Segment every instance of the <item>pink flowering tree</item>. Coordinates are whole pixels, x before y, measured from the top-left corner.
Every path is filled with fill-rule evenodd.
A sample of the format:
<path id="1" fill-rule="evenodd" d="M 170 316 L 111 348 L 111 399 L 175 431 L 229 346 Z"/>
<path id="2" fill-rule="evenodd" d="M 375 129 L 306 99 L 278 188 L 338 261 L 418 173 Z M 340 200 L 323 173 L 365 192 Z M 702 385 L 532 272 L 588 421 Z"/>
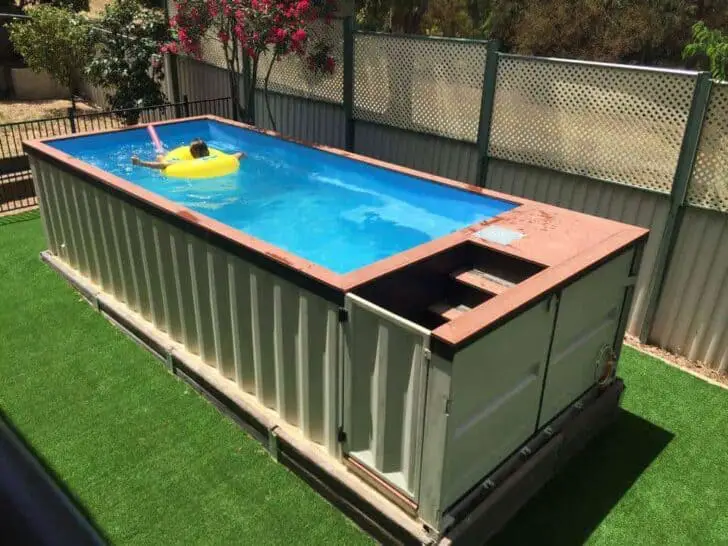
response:
<path id="1" fill-rule="evenodd" d="M 268 85 L 271 73 L 277 60 L 289 55 L 300 56 L 308 69 L 319 74 L 333 73 L 335 66 L 330 47 L 317 35 L 315 22 L 322 21 L 329 26 L 333 13 L 337 10 L 336 0 L 177 0 L 175 4 L 176 14 L 170 20 L 171 30 L 175 40 L 163 46 L 162 51 L 176 54 L 182 52 L 201 59 L 203 39 L 212 35 L 221 43 L 225 58 L 234 105 L 240 118 L 244 113 L 239 102 L 240 76 L 243 62 L 250 62 L 250 83 L 245 95 L 247 100 L 245 112 L 251 112 L 261 56 L 272 55 L 264 80 L 264 94 L 269 119 L 274 130 L 275 126 L 268 98 Z"/>

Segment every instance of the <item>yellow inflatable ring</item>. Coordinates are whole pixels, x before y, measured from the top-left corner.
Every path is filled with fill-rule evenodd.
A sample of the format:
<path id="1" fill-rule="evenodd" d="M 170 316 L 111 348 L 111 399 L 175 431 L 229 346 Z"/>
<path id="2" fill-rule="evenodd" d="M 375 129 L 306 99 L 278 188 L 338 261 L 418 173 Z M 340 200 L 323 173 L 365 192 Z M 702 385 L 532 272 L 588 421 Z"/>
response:
<path id="1" fill-rule="evenodd" d="M 233 173 L 239 168 L 239 162 L 237 158 L 233 156 L 212 148 L 209 149 L 209 155 L 201 158 L 194 158 L 190 153 L 189 146 L 182 146 L 173 150 L 164 156 L 164 161 L 172 163 L 163 170 L 165 175 L 173 177 L 190 178 L 207 178 L 223 176 Z"/>

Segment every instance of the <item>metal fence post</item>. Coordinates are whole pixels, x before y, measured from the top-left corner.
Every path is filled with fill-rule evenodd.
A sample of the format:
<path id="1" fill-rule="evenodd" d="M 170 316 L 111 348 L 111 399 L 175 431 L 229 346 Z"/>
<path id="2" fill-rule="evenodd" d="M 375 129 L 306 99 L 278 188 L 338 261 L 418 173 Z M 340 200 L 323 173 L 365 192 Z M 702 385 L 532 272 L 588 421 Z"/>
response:
<path id="1" fill-rule="evenodd" d="M 344 28 L 343 61 L 343 104 L 345 116 L 345 149 L 350 152 L 354 152 L 355 140 L 355 123 L 353 111 L 354 91 L 354 40 L 355 22 L 353 16 L 346 16 L 343 21 Z"/>
<path id="2" fill-rule="evenodd" d="M 71 107 L 67 109 L 68 117 L 72 133 L 76 133 L 77 131 L 76 127 L 75 114 L 75 107 Z"/>
<path id="3" fill-rule="evenodd" d="M 185 95 L 187 94 L 183 95 L 183 105 L 184 117 L 190 117 L 190 107 L 187 95 Z"/>
<path id="4" fill-rule="evenodd" d="M 237 103 L 234 99 L 231 94 L 230 100 L 232 112 L 231 113 L 231 117 L 233 121 L 241 121 L 239 118 L 239 110 L 238 106 L 239 100 Z"/>
<path id="5" fill-rule="evenodd" d="M 242 72 L 244 92 L 245 108 L 245 119 L 244 121 L 252 125 L 255 125 L 255 87 L 252 83 L 252 70 L 250 58 L 246 55 L 243 55 Z M 239 97 L 236 102 L 234 97 L 233 108 L 239 101 Z"/>
<path id="6" fill-rule="evenodd" d="M 689 113 L 681 146 L 670 195 L 670 207 L 657 252 L 654 269 L 648 288 L 646 313 L 640 329 L 639 338 L 642 343 L 647 342 L 655 317 L 676 242 L 680 232 L 680 227 L 684 213 L 686 196 L 698 151 L 698 147 L 712 88 L 711 76 L 709 72 L 700 72 L 697 77 Z"/>
<path id="7" fill-rule="evenodd" d="M 170 91 L 172 96 L 168 98 L 169 102 L 175 103 L 179 102 L 180 91 L 179 90 L 179 81 L 178 74 L 177 55 L 166 54 L 169 75 L 168 79 L 170 83 Z"/>
<path id="8" fill-rule="evenodd" d="M 499 52 L 501 48 L 501 42 L 497 39 L 488 41 L 487 50 L 487 56 L 485 65 L 477 141 L 478 149 L 478 166 L 476 178 L 476 185 L 484 187 L 486 182 L 489 158 L 488 153 L 492 116 L 496 86 L 497 74 L 499 58 Z"/>

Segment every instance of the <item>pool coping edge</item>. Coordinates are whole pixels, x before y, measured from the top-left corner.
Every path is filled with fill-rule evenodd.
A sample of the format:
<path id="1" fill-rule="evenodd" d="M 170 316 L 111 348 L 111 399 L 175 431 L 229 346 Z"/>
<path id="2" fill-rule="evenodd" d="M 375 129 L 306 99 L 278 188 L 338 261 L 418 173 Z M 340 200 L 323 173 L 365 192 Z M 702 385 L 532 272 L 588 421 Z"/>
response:
<path id="1" fill-rule="evenodd" d="M 555 263 L 544 263 L 511 246 L 478 240 L 476 244 L 534 263 L 541 263 L 547 268 L 517 286 L 454 320 L 432 330 L 433 351 L 450 361 L 455 352 L 469 345 L 507 320 L 515 314 L 550 297 L 553 292 L 577 279 L 617 254 L 645 241 L 650 231 L 645 229 L 559 208 L 456 181 L 330 147 L 310 143 L 256 127 L 211 115 L 206 115 L 144 124 L 107 130 L 102 130 L 23 141 L 23 150 L 33 159 L 43 160 L 58 168 L 114 195 L 154 216 L 162 218 L 176 227 L 326 299 L 338 305 L 343 305 L 346 293 L 389 273 L 403 269 L 461 244 L 474 241 L 476 232 L 486 226 L 502 223 L 515 211 L 547 211 L 567 219 L 573 215 L 590 218 L 594 226 L 600 226 L 608 235 L 592 248 Z M 342 275 L 160 196 L 124 179 L 75 158 L 45 143 L 84 136 L 142 129 L 146 127 L 188 122 L 198 120 L 214 121 L 350 159 L 433 183 L 515 204 L 513 209 Z"/>

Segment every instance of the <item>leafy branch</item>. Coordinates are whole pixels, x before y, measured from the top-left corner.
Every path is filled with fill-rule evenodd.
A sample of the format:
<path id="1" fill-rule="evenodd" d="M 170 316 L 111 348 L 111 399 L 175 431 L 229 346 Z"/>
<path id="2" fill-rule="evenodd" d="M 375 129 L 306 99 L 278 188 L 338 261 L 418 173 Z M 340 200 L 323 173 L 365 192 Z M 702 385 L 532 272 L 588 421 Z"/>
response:
<path id="1" fill-rule="evenodd" d="M 100 28 L 92 28 L 92 34 L 96 47 L 95 54 L 86 67 L 85 72 L 91 83 L 111 88 L 106 98 L 113 109 L 127 109 L 164 103 L 165 97 L 160 86 L 164 76 L 159 48 L 167 39 L 167 28 L 163 13 L 159 10 L 146 8 L 137 0 L 116 0 L 106 6 L 99 22 Z M 138 111 L 124 113 L 123 118 L 129 125 L 138 122 Z"/>
<path id="2" fill-rule="evenodd" d="M 684 48 L 683 53 L 683 58 L 703 57 L 708 60 L 713 77 L 723 81 L 728 80 L 728 35 L 716 29 L 711 29 L 706 26 L 704 22 L 700 21 L 692 27 L 692 37 L 693 41 Z"/>
<path id="3" fill-rule="evenodd" d="M 56 82 L 68 89 L 72 100 L 74 96 L 74 71 L 77 66 L 84 66 L 89 58 L 92 44 L 90 26 L 84 17 L 66 8 L 47 5 L 39 5 L 26 7 L 27 19 L 16 21 L 9 24 L 10 37 L 15 49 L 24 59 L 28 67 L 35 72 L 47 71 Z"/>

